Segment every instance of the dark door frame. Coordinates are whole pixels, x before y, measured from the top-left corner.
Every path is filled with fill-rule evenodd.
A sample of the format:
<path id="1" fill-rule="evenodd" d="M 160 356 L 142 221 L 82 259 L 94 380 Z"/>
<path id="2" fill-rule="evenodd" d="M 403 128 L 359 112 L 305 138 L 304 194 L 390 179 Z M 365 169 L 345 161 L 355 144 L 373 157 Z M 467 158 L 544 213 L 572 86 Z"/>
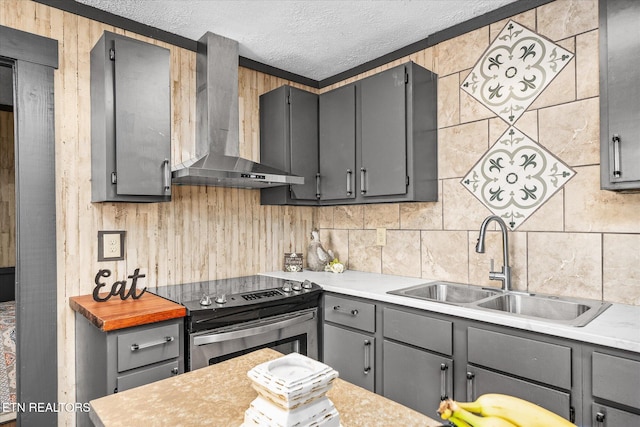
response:
<path id="1" fill-rule="evenodd" d="M 7 27 L 0 26 L 0 60 L 12 66 L 14 91 L 16 219 L 16 334 L 17 402 L 25 405 L 25 411 L 17 411 L 18 425 L 56 426 L 58 415 L 55 409 L 44 410 L 32 405 L 58 402 L 57 323 L 56 211 L 55 180 L 54 69 L 58 69 L 58 41 Z"/>

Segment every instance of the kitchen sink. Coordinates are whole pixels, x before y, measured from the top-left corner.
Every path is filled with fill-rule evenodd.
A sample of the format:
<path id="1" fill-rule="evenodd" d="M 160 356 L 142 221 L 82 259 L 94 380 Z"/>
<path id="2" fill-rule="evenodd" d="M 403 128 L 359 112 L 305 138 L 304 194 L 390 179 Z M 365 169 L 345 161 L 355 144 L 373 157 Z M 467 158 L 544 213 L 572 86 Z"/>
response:
<path id="1" fill-rule="evenodd" d="M 397 290 L 391 291 L 387 293 L 398 295 L 427 300 L 456 304 L 465 304 L 475 302 L 496 295 L 501 294 L 501 291 L 488 289 L 475 286 L 449 282 L 431 282 Z"/>
<path id="2" fill-rule="evenodd" d="M 391 294 L 461 306 L 488 311 L 500 312 L 516 316 L 546 321 L 578 327 L 584 326 L 609 307 L 610 303 L 593 300 L 516 292 L 512 291 L 507 292 L 497 289 L 484 288 L 477 286 L 451 282 L 435 281 L 386 292 Z"/>
<path id="3" fill-rule="evenodd" d="M 479 308 L 503 312 L 521 316 L 551 321 L 555 323 L 561 323 L 573 326 L 584 326 L 612 304 L 591 300 L 586 300 L 553 296 L 547 296 L 531 294 L 507 293 L 475 304 Z"/>

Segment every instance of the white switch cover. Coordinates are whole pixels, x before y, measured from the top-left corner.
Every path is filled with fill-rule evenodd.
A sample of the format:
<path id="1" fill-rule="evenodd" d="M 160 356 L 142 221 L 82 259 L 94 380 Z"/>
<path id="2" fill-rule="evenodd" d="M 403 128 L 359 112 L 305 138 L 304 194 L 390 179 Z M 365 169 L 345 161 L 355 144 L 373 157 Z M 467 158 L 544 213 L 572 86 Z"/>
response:
<path id="1" fill-rule="evenodd" d="M 386 228 L 377 228 L 376 231 L 376 245 L 381 246 L 385 246 L 386 244 Z"/>

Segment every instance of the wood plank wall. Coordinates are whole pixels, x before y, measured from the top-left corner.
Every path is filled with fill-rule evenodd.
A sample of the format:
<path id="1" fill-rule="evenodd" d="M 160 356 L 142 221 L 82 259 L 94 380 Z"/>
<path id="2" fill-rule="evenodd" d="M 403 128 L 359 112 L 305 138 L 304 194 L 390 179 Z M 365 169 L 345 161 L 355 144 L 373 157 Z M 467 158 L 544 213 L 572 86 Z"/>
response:
<path id="1" fill-rule="evenodd" d="M 14 132 L 13 113 L 6 111 L 0 111 L 0 267 L 11 267 L 15 266 L 16 242 L 15 237 L 15 175 Z"/>
<path id="2" fill-rule="evenodd" d="M 165 47 L 171 50 L 172 130 L 172 163 L 177 164 L 191 157 L 195 147 L 195 53 L 37 3 L 24 0 L 1 0 L 0 5 L 0 25 L 59 40 L 60 67 L 55 73 L 57 241 L 58 265 L 58 316 L 59 402 L 75 402 L 75 340 L 73 315 L 68 305 L 68 297 L 91 293 L 95 275 L 99 269 L 111 269 L 115 280 L 123 280 L 137 268 L 147 276 L 139 285 L 154 286 L 246 275 L 281 269 L 283 252 L 305 251 L 315 214 L 314 208 L 260 206 L 258 190 L 173 186 L 173 202 L 145 204 L 113 203 L 91 204 L 90 131 L 90 50 L 105 29 Z M 289 82 L 285 80 L 247 69 L 241 68 L 239 74 L 240 118 L 240 155 L 259 161 L 259 95 Z M 97 230 L 126 230 L 125 261 L 97 263 Z M 74 414 L 60 413 L 59 425 L 74 425 Z"/>

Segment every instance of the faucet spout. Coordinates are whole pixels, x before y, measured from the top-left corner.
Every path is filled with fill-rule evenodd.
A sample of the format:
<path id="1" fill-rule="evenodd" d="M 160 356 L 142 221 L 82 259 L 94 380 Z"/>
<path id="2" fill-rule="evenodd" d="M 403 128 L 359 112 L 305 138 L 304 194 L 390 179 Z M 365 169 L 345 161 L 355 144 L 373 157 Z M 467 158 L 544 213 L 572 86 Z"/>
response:
<path id="1" fill-rule="evenodd" d="M 503 220 L 498 215 L 491 215 L 484 219 L 481 225 L 478 240 L 475 249 L 477 253 L 485 253 L 485 236 L 487 227 L 490 222 L 495 221 L 500 227 L 502 234 L 503 258 L 503 266 L 500 272 L 495 271 L 489 271 L 489 276 L 490 280 L 500 280 L 502 283 L 502 291 L 509 291 L 512 289 L 511 282 L 511 268 L 509 265 L 508 242 L 507 226 Z M 491 269 L 493 270 L 493 260 Z"/>

